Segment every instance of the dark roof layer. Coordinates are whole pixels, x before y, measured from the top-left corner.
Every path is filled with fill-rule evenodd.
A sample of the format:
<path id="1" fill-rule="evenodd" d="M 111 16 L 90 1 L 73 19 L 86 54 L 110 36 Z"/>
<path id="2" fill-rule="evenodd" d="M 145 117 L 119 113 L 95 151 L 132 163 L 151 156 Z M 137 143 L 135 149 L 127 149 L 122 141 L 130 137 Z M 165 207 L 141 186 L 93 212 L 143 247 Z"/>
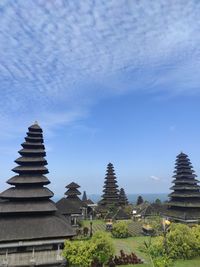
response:
<path id="1" fill-rule="evenodd" d="M 58 209 L 61 213 L 61 214 L 66 215 L 76 214 L 80 214 L 82 213 L 81 209 L 83 206 L 84 205 L 80 199 L 78 200 L 75 198 L 68 199 L 66 198 L 61 198 L 56 204 L 56 205 Z"/>
<path id="2" fill-rule="evenodd" d="M 28 217 L 26 216 L 8 217 L 0 218 L 0 242 L 20 241 L 27 240 L 29 241 L 34 240 L 42 239 L 57 238 L 63 238 L 76 235 L 71 226 L 61 217 L 49 215 L 46 216 L 32 216 Z"/>
<path id="3" fill-rule="evenodd" d="M 169 194 L 170 200 L 167 204 L 168 208 L 168 214 L 173 213 L 175 217 L 179 216 L 183 216 L 194 217 L 198 217 L 198 214 L 200 214 L 200 187 L 198 184 L 198 180 L 194 178 L 196 177 L 191 163 L 187 155 L 181 152 L 177 157 L 175 167 L 175 175 L 172 177 L 175 178 L 172 182 L 174 185 L 170 189 L 174 191 Z"/>
<path id="4" fill-rule="evenodd" d="M 183 201 L 179 201 L 175 200 L 177 201 L 170 201 L 166 204 L 170 207 L 171 206 L 176 207 L 178 207 L 183 208 L 181 207 L 188 208 L 200 208 L 200 201 L 185 201 L 187 200 Z"/>
<path id="5" fill-rule="evenodd" d="M 7 183 L 11 185 L 15 185 L 28 184 L 39 184 L 46 185 L 50 183 L 50 182 L 46 176 L 40 175 L 41 176 L 35 175 L 17 175 L 13 177 L 8 180 Z"/>
<path id="6" fill-rule="evenodd" d="M 73 182 L 72 182 L 65 187 L 67 188 L 80 188 L 80 187 L 77 183 Z"/>
<path id="7" fill-rule="evenodd" d="M 200 208 L 199 210 L 191 208 L 188 210 L 183 210 L 173 209 L 169 209 L 164 212 L 164 215 L 171 218 L 171 219 L 183 221 L 189 220 L 187 221 L 194 220 L 200 220 Z"/>
<path id="8" fill-rule="evenodd" d="M 42 187 L 29 187 L 25 188 L 11 187 L 0 194 L 0 197 L 3 198 L 10 198 L 8 199 L 18 198 L 22 199 L 23 198 L 30 198 L 34 199 L 41 198 L 50 198 L 54 195 L 52 191 L 51 192 L 48 188 Z"/>
<path id="9" fill-rule="evenodd" d="M 77 195 L 81 195 L 80 191 L 75 188 L 69 188 L 65 193 L 65 195 L 70 196 Z"/>
<path id="10" fill-rule="evenodd" d="M 47 213 L 51 212 L 51 213 L 57 210 L 55 203 L 50 200 L 44 201 L 37 200 L 33 201 L 28 200 L 26 201 L 5 201 L 4 203 L 0 202 L 0 212 L 1 214 L 19 213 L 42 213 L 42 214 L 47 212 Z"/>

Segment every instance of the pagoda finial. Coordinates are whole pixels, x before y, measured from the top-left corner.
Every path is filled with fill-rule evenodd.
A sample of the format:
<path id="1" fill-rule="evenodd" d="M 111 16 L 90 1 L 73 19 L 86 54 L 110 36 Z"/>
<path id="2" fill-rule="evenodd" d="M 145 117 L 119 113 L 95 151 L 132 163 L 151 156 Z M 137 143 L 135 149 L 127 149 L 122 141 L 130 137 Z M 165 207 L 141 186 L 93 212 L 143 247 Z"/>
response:
<path id="1" fill-rule="evenodd" d="M 33 123 L 37 125 L 38 125 L 38 121 L 37 120 Z"/>

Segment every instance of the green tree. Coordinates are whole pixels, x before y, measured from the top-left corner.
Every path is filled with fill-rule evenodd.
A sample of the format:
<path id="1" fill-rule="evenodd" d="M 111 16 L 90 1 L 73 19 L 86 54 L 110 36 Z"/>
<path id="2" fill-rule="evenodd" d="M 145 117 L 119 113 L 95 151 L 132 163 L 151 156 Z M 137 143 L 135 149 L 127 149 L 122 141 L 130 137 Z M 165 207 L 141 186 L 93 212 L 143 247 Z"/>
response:
<path id="1" fill-rule="evenodd" d="M 92 255 L 94 250 L 94 245 L 86 241 L 72 241 L 66 240 L 63 252 L 63 256 L 67 261 L 67 262 L 71 267 L 71 265 L 75 265 L 85 267 L 90 267 L 93 259 Z"/>
<path id="2" fill-rule="evenodd" d="M 161 205 L 162 202 L 161 201 L 158 197 L 155 201 L 155 204 L 160 205 Z"/>
<path id="3" fill-rule="evenodd" d="M 169 232 L 166 237 L 167 244 L 169 255 L 172 259 L 188 259 L 197 256 L 198 246 L 198 241 L 195 235 L 194 230 L 188 226 L 183 224 L 172 224 L 171 228 Z"/>
<path id="4" fill-rule="evenodd" d="M 121 221 L 116 223 L 113 225 L 112 233 L 113 237 L 118 238 L 127 238 L 129 235 L 128 228 L 128 224 L 125 222 Z"/>
<path id="5" fill-rule="evenodd" d="M 143 196 L 138 196 L 136 205 L 139 205 L 143 203 L 144 201 L 142 197 Z"/>
<path id="6" fill-rule="evenodd" d="M 162 261 L 162 259 L 168 260 L 169 259 L 175 260 L 176 259 L 189 259 L 196 256 L 200 255 L 200 227 L 198 226 L 192 228 L 186 225 L 182 224 L 172 224 L 170 227 L 170 231 L 166 233 L 166 235 L 155 238 L 152 243 L 148 246 L 148 252 L 151 256 L 154 262 L 158 261 L 159 263 L 159 257 Z"/>
<path id="7" fill-rule="evenodd" d="M 65 259 L 66 259 L 69 266 L 74 266 L 72 265 L 83 267 L 90 267 L 92 263 L 101 264 L 106 264 L 111 257 L 113 256 L 114 252 L 114 246 L 112 242 L 112 240 L 108 235 L 108 234 L 101 232 L 96 232 L 91 239 L 92 240 L 84 241 L 68 241 L 70 240 L 65 241 L 65 247 L 64 245 L 63 255 Z"/>
<path id="8" fill-rule="evenodd" d="M 94 246 L 93 255 L 93 261 L 95 261 L 101 264 L 106 264 L 113 255 L 114 253 L 114 246 L 111 238 L 110 237 L 107 233 L 101 232 L 99 231 L 94 234 L 90 242 Z"/>

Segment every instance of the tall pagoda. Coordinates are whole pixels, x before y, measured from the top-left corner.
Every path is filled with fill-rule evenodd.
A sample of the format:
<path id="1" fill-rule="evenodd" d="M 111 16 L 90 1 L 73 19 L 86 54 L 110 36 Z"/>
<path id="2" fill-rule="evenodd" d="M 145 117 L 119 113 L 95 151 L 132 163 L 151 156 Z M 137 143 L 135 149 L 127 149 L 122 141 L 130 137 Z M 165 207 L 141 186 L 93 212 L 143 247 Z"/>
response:
<path id="1" fill-rule="evenodd" d="M 120 205 L 124 206 L 128 205 L 128 199 L 123 188 L 121 188 L 119 192 L 119 199 Z"/>
<path id="2" fill-rule="evenodd" d="M 83 203 L 79 197 L 77 196 L 81 195 L 81 192 L 77 189 L 81 187 L 77 184 L 78 183 L 72 182 L 66 186 L 67 190 L 65 193 L 66 197 L 60 199 L 56 204 L 56 205 L 59 210 L 72 225 L 76 225 L 78 219 L 82 219 L 82 213 Z"/>
<path id="3" fill-rule="evenodd" d="M 11 186 L 11 187 L 1 193 L 0 197 L 3 201 L 0 202 L 0 248 L 11 250 L 17 252 L 22 250 L 27 251 L 33 246 L 36 250 L 42 249 L 43 251 L 47 246 L 50 250 L 57 244 L 63 244 L 65 239 L 74 236 L 75 232 L 58 211 L 55 204 L 51 199 L 53 196 L 53 192 L 46 187 L 50 182 L 45 175 L 48 173 L 45 149 L 43 142 L 43 132 L 39 125 L 36 123 L 28 128 L 27 136 L 25 138 L 25 142 L 22 143 L 22 149 L 19 151 L 20 157 L 15 160 L 18 165 L 12 171 L 16 174 L 6 182 Z"/>
<path id="4" fill-rule="evenodd" d="M 104 186 L 102 198 L 99 204 L 102 206 L 118 206 L 120 205 L 119 200 L 119 192 L 116 178 L 113 165 L 114 164 L 110 163 L 107 166 L 107 170 L 105 179 L 104 184 Z"/>
<path id="5" fill-rule="evenodd" d="M 168 211 L 167 209 L 166 215 L 173 220 L 177 221 L 188 222 L 188 223 L 192 222 L 196 222 L 200 221 L 200 187 L 196 178 L 197 177 L 194 171 L 190 161 L 187 155 L 181 152 L 177 157 L 175 165 L 175 169 L 172 183 L 174 184 L 170 189 L 174 191 L 169 194 Z"/>

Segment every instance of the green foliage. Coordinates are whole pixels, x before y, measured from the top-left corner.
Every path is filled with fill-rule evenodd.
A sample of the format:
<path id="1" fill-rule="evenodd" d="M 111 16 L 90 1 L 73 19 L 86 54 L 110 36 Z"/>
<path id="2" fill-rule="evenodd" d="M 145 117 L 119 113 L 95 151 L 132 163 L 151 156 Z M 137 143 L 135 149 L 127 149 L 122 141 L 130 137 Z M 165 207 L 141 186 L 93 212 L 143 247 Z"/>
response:
<path id="1" fill-rule="evenodd" d="M 75 265 L 85 267 L 90 267 L 93 259 L 92 256 L 94 249 L 94 245 L 86 241 L 71 241 L 67 240 L 66 242 L 65 240 L 65 244 L 63 252 L 63 257 L 68 261 L 66 262 L 70 265 Z"/>
<path id="2" fill-rule="evenodd" d="M 160 199 L 158 197 L 155 201 L 155 204 L 160 205 L 162 203 Z"/>
<path id="3" fill-rule="evenodd" d="M 92 262 L 97 262 L 103 264 L 107 263 L 109 259 L 113 256 L 114 252 L 114 246 L 113 246 L 111 238 L 106 233 L 100 232 L 96 232 L 90 240 L 86 241 L 68 241 L 70 240 L 65 241 L 65 247 L 64 245 L 63 255 L 69 265 L 69 266 L 74 265 L 83 267 L 87 267 L 91 266 Z"/>
<path id="4" fill-rule="evenodd" d="M 93 259 L 98 261 L 98 262 L 103 264 L 108 262 L 109 259 L 113 256 L 114 252 L 114 246 L 111 239 L 109 235 L 103 232 L 96 232 L 93 236 L 90 243 L 94 244 Z"/>
<path id="5" fill-rule="evenodd" d="M 154 266 L 157 267 L 172 267 L 174 264 L 172 260 L 173 259 L 171 259 L 165 255 L 165 256 L 155 258 L 153 261 Z"/>
<path id="6" fill-rule="evenodd" d="M 112 233 L 113 237 L 118 238 L 127 238 L 129 236 L 128 225 L 126 222 L 121 221 L 116 223 L 113 226 Z"/>
<path id="7" fill-rule="evenodd" d="M 200 256 L 200 226 L 190 227 L 188 225 L 180 224 L 172 224 L 170 227 L 170 231 L 161 236 L 154 238 L 153 242 L 145 243 L 143 247 L 143 252 L 146 252 L 150 257 L 155 266 L 156 267 L 161 267 L 170 266 L 173 260 L 180 259 L 190 259 L 196 256 Z"/>
<path id="8" fill-rule="evenodd" d="M 167 233 L 166 240 L 166 244 L 168 249 L 168 253 L 172 259 L 188 259 L 198 255 L 198 241 L 193 230 L 189 226 L 182 224 L 173 224 L 169 233 Z"/>
<path id="9" fill-rule="evenodd" d="M 163 230 L 161 218 L 158 216 L 153 216 L 155 217 L 150 217 L 152 218 L 148 219 L 148 223 L 150 224 L 154 231 L 154 234 L 153 235 L 159 236 L 157 235 L 162 235 L 162 232 Z"/>
<path id="10" fill-rule="evenodd" d="M 192 226 L 192 230 L 191 228 L 192 233 L 196 239 L 196 249 L 197 255 L 200 255 L 200 225 L 198 225 L 193 227 Z"/>

